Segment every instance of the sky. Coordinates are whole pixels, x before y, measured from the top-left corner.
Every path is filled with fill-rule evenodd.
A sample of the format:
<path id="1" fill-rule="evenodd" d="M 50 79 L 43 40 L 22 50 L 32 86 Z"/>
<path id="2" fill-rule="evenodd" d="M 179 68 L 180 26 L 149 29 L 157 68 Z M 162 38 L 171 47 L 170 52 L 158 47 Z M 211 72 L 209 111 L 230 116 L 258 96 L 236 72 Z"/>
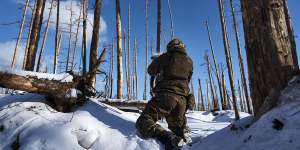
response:
<path id="1" fill-rule="evenodd" d="M 194 61 L 194 71 L 193 80 L 195 92 L 198 88 L 198 78 L 202 79 L 202 87 L 206 87 L 204 83 L 207 78 L 206 66 L 204 64 L 204 54 L 209 48 L 207 33 L 203 23 L 208 19 L 217 60 L 217 62 L 225 64 L 225 55 L 222 40 L 222 35 L 217 0 L 170 0 L 174 19 L 175 32 L 175 36 L 181 39 L 187 47 L 188 53 Z M 26 0 L 4 0 L 0 6 L 0 40 L 0 66 L 9 67 L 11 62 L 16 39 L 19 31 L 19 24 L 22 14 L 22 7 Z M 127 29 L 128 6 L 131 5 L 131 48 L 133 48 L 133 37 L 137 37 L 138 57 L 138 73 L 139 81 L 138 87 L 139 93 L 138 97 L 142 99 L 145 67 L 145 0 L 121 0 L 121 8 L 122 30 Z M 115 15 L 115 0 L 103 0 L 99 51 L 104 47 L 111 45 L 112 38 L 116 36 Z M 79 16 L 80 8 L 80 0 L 61 0 L 61 14 L 62 30 L 69 30 L 70 10 L 72 2 L 73 17 L 72 20 L 73 24 L 72 31 L 76 32 L 76 27 L 75 23 Z M 239 80 L 238 61 L 236 46 L 232 24 L 232 18 L 230 14 L 229 0 L 224 0 L 225 4 L 225 13 L 229 38 L 232 54 L 233 63 L 235 74 L 235 78 Z M 52 13 L 50 28 L 46 45 L 44 60 L 49 72 L 52 72 L 54 49 L 55 25 L 55 13 Z M 168 9 L 167 0 L 162 0 L 162 23 L 161 50 L 164 51 L 167 43 L 171 37 L 170 32 L 170 21 Z M 300 14 L 299 12 L 300 0 L 289 0 L 288 3 L 295 35 L 296 44 L 300 45 L 299 33 L 300 35 Z M 150 46 L 153 38 L 153 46 L 155 50 L 156 28 L 156 0 L 150 0 L 149 17 L 149 44 Z M 22 64 L 27 35 L 28 25 L 30 21 L 30 12 L 29 10 L 26 21 L 27 25 L 23 34 L 18 53 L 17 64 Z M 239 0 L 234 0 L 237 16 L 238 14 L 238 24 L 241 40 L 245 66 L 246 60 L 244 45 L 244 39 L 242 23 Z M 90 43 L 93 20 L 93 14 L 94 0 L 89 0 L 88 27 L 87 35 L 88 37 L 88 50 Z M 65 58 L 67 54 L 68 44 L 68 34 L 64 32 L 62 36 L 62 50 L 61 59 Z M 81 46 L 81 37 L 79 37 L 78 51 L 76 57 L 76 67 L 81 65 L 79 50 Z M 44 14 L 44 24 L 47 20 L 47 17 L 49 12 L 50 0 L 48 0 Z M 97 86 L 100 91 L 103 87 L 102 78 L 100 76 Z M 100 67 L 104 70 L 108 70 L 108 62 Z M 114 87 L 116 87 L 116 72 L 114 74 Z M 124 84 L 124 94 L 126 94 L 126 89 Z M 74 34 L 73 39 L 72 47 L 74 47 Z M 44 32 L 44 25 L 41 32 Z M 109 52 L 106 58 L 109 59 Z M 148 94 L 149 92 L 149 83 L 148 85 Z M 117 92 L 115 89 L 113 95 Z M 39 45 L 41 47 L 41 39 Z M 33 0 L 30 0 L 32 5 Z"/>

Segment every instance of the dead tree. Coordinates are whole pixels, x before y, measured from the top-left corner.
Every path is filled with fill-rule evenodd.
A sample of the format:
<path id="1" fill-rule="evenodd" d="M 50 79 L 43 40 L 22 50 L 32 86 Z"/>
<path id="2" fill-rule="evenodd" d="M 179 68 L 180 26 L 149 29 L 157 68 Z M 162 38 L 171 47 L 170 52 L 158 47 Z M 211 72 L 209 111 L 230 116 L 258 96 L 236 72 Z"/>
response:
<path id="1" fill-rule="evenodd" d="M 78 42 L 78 38 L 80 26 L 82 10 L 82 7 L 80 7 L 79 17 L 78 18 L 77 22 L 77 26 L 75 38 L 75 42 L 73 50 L 73 53 L 71 65 L 71 70 L 73 70 L 75 66 L 76 58 L 76 51 Z"/>
<path id="2" fill-rule="evenodd" d="M 48 17 L 48 18 L 45 29 L 43 37 L 42 45 L 39 53 L 37 65 L 36 70 L 38 72 L 42 71 L 40 69 L 40 68 L 42 56 L 44 52 L 45 47 L 48 34 L 48 31 L 51 19 L 51 15 L 52 13 L 54 0 L 52 0 L 50 6 Z"/>
<path id="3" fill-rule="evenodd" d="M 128 57 L 128 52 L 126 52 L 126 31 L 124 28 L 123 35 L 123 41 L 124 57 L 124 63 L 125 73 L 124 73 L 126 81 L 125 84 L 126 82 L 127 94 L 127 99 L 129 100 L 131 99 L 131 95 L 130 93 L 131 89 L 130 84 L 131 86 L 130 81 L 130 74 L 128 70 L 129 69 L 127 60 L 129 56 Z"/>
<path id="4" fill-rule="evenodd" d="M 211 66 L 208 54 L 205 54 L 205 60 L 207 64 L 207 69 L 209 80 L 210 86 L 211 96 L 213 104 L 213 111 L 215 111 L 219 110 L 218 101 L 216 96 L 215 93 L 213 81 L 212 75 Z"/>
<path id="5" fill-rule="evenodd" d="M 25 69 L 26 62 L 28 53 L 28 49 L 30 41 L 30 36 L 32 31 L 34 16 L 35 16 L 36 6 L 37 5 L 36 1 L 35 1 L 32 13 L 32 15 L 29 29 L 28 36 L 26 44 L 24 57 L 23 60 L 23 64 L 22 69 Z"/>
<path id="6" fill-rule="evenodd" d="M 37 93 L 46 95 L 48 99 L 54 103 L 57 110 L 65 112 L 71 111 L 71 108 L 79 102 L 84 100 L 86 98 L 81 95 L 75 99 L 69 98 L 68 94 L 74 89 L 82 92 L 87 91 L 88 95 L 86 96 L 91 96 L 95 94 L 94 92 L 89 90 L 86 86 L 82 84 L 84 80 L 91 80 L 91 74 L 95 73 L 98 69 L 99 65 L 103 62 L 105 57 L 106 49 L 104 49 L 100 56 L 97 60 L 96 67 L 91 70 L 87 75 L 83 76 L 79 76 L 73 75 L 73 80 L 69 82 L 65 82 L 57 80 L 39 78 L 34 75 L 30 75 L 24 76 L 13 73 L 0 71 L 0 87 L 3 87 L 13 89 L 21 90 L 29 92 Z"/>
<path id="7" fill-rule="evenodd" d="M 55 40 L 55 46 L 54 61 L 53 73 L 56 74 L 57 69 L 57 65 L 59 53 L 59 40 L 60 34 L 59 32 L 60 28 L 59 24 L 60 20 L 60 0 L 55 0 L 57 1 L 56 10 L 57 8 L 56 24 Z"/>
<path id="8" fill-rule="evenodd" d="M 18 48 L 22 35 L 25 22 L 26 18 L 27 11 L 29 4 L 29 0 L 26 0 L 26 2 L 24 8 L 22 19 L 20 26 L 20 28 L 16 44 L 14 51 L 13 57 L 12 61 L 11 68 L 14 68 L 15 67 L 17 54 Z"/>
<path id="9" fill-rule="evenodd" d="M 293 71 L 298 70 L 298 65 L 294 42 L 294 38 L 291 32 L 292 30 L 289 20 L 287 7 L 284 0 L 266 0 L 262 1 L 256 0 L 251 1 L 241 0 L 245 38 L 247 56 L 251 94 L 253 105 L 254 113 L 257 118 L 277 105 L 278 99 L 280 92 L 287 84 L 293 75 Z"/>
<path id="10" fill-rule="evenodd" d="M 116 0 L 116 22 L 117 40 L 117 98 L 120 99 L 122 98 L 123 93 L 122 88 L 123 90 L 123 76 L 122 53 L 122 38 L 121 23 L 120 4 L 120 0 Z"/>
<path id="11" fill-rule="evenodd" d="M 250 101 L 248 92 L 247 83 L 245 75 L 245 72 L 243 60 L 241 47 L 239 34 L 238 32 L 237 23 L 236 19 L 234 6 L 233 4 L 233 0 L 230 0 L 231 11 L 233 22 L 233 26 L 235 34 L 235 38 L 237 46 L 238 54 L 239 63 L 241 78 L 241 82 L 242 82 L 246 99 L 247 108 L 247 112 L 251 114 L 252 112 L 250 106 Z"/>
<path id="12" fill-rule="evenodd" d="M 157 32 L 156 47 L 156 53 L 160 53 L 160 49 L 161 33 L 161 0 L 157 0 Z"/>
<path id="13" fill-rule="evenodd" d="M 206 92 L 207 106 L 207 111 L 211 111 L 211 101 L 209 95 L 209 83 L 207 79 L 206 82 Z"/>
<path id="14" fill-rule="evenodd" d="M 88 0 L 82 0 L 83 10 L 83 27 L 82 44 L 82 62 L 83 66 L 82 69 L 83 75 L 85 75 L 87 71 L 87 43 L 87 37 L 86 33 L 87 27 L 87 22 L 88 6 Z"/>
<path id="15" fill-rule="evenodd" d="M 215 72 L 217 79 L 219 89 L 220 99 L 221 97 L 221 102 L 223 102 L 224 97 L 222 93 L 221 81 L 218 67 L 217 66 L 217 62 L 215 56 L 214 48 L 212 42 L 211 35 L 208 23 L 208 21 L 205 22 L 205 23 L 208 35 L 209 43 L 210 45 L 210 49 L 213 60 L 214 68 L 215 68 Z M 224 111 L 225 107 L 224 109 L 222 104 L 222 108 Z"/>
<path id="16" fill-rule="evenodd" d="M 32 31 L 30 35 L 30 39 L 29 43 L 28 50 L 25 67 L 25 70 L 33 71 L 34 69 L 36 55 L 39 41 L 40 36 L 40 32 L 42 24 L 43 18 L 43 14 L 45 6 L 45 0 L 37 0 L 36 9 L 33 22 Z"/>
<path id="17" fill-rule="evenodd" d="M 111 59 L 110 66 L 110 87 L 109 98 L 112 98 L 113 84 L 113 79 L 114 65 L 114 38 L 112 38 L 111 53 L 111 54 L 110 58 L 111 56 L 110 61 Z"/>
<path id="18" fill-rule="evenodd" d="M 170 26 L 171 34 L 171 38 L 172 40 L 175 36 L 175 32 L 173 20 L 173 16 L 171 7 L 170 0 L 167 0 L 168 4 L 169 13 L 170 19 Z"/>
<path id="19" fill-rule="evenodd" d="M 148 65 L 148 30 L 149 20 L 148 11 L 149 5 L 148 0 L 145 0 L 145 62 L 146 60 L 145 65 L 145 69 L 144 76 L 145 74 L 144 80 L 144 84 L 143 99 L 146 100 L 147 100 L 147 79 L 148 75 L 147 71 Z"/>
<path id="20" fill-rule="evenodd" d="M 221 80 L 222 93 L 223 97 L 222 108 L 223 110 L 227 110 L 229 109 L 228 104 L 229 104 L 228 102 L 227 95 L 226 84 L 224 72 L 224 67 L 223 67 L 219 65 L 220 74 Z"/>
<path id="21" fill-rule="evenodd" d="M 133 60 L 134 66 L 134 77 L 135 91 L 135 99 L 139 98 L 138 97 L 138 74 L 137 61 L 138 63 L 137 56 L 137 40 L 135 36 L 134 39 L 134 62 Z"/>
<path id="22" fill-rule="evenodd" d="M 201 108 L 200 106 L 198 103 L 199 107 L 198 105 L 200 111 L 204 111 L 205 109 L 204 103 L 204 99 L 202 90 L 201 81 L 199 77 L 198 81 L 199 85 L 199 89 L 198 100 L 199 98 L 198 102 L 202 101 L 201 102 Z"/>
<path id="23" fill-rule="evenodd" d="M 130 65 L 131 67 L 131 54 L 130 50 L 131 50 L 130 44 L 131 28 L 131 7 L 129 3 L 128 10 L 128 29 L 127 33 L 128 31 L 127 36 L 128 34 L 127 43 L 127 57 L 128 55 L 127 60 L 127 70 L 128 74 L 127 79 L 128 77 L 128 81 L 127 83 L 129 88 L 128 89 L 128 96 L 130 100 L 131 96 L 132 95 L 133 97 L 134 95 L 132 94 L 131 94 L 131 72 L 130 67 L 131 69 Z M 134 91 L 132 91 L 133 94 Z"/>
<path id="24" fill-rule="evenodd" d="M 237 109 L 237 103 L 235 91 L 234 78 L 233 68 L 232 64 L 230 48 L 228 38 L 227 32 L 226 21 L 224 13 L 224 7 L 223 0 L 218 0 L 219 9 L 221 25 L 223 38 L 224 49 L 225 51 L 226 61 L 228 73 L 230 84 L 231 91 L 233 102 L 233 106 L 235 114 L 235 120 L 239 120 L 240 119 L 238 110 Z"/>
<path id="25" fill-rule="evenodd" d="M 95 1 L 94 16 L 93 31 L 91 43 L 90 50 L 90 58 L 89 71 L 90 71 L 95 67 L 97 60 L 98 49 L 99 45 L 99 41 L 100 35 L 99 36 L 100 30 L 100 21 L 101 14 L 102 0 L 97 0 Z M 87 84 L 90 86 L 94 88 L 96 87 L 96 73 L 94 74 L 92 74 L 92 80 Z"/>
<path id="26" fill-rule="evenodd" d="M 67 60 L 65 70 L 67 73 L 69 69 L 70 61 L 71 50 L 72 44 L 71 46 L 72 42 L 72 30 L 73 20 L 72 22 L 73 14 L 73 1 L 71 0 L 70 13 L 69 28 L 69 38 L 68 47 Z"/>

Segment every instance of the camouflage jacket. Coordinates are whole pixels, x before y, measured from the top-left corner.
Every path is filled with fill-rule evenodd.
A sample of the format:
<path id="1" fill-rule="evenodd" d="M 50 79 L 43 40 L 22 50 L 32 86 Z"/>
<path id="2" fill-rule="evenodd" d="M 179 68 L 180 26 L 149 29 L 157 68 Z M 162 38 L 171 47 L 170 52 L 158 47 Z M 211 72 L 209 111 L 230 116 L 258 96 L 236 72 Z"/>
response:
<path id="1" fill-rule="evenodd" d="M 187 54 L 185 50 L 186 49 L 170 49 L 165 53 L 154 59 L 148 68 L 148 72 L 150 76 L 156 76 L 156 83 L 154 88 L 154 92 L 161 92 L 166 91 L 186 96 L 189 94 L 189 82 L 190 82 L 193 71 L 193 63 L 191 59 Z"/>

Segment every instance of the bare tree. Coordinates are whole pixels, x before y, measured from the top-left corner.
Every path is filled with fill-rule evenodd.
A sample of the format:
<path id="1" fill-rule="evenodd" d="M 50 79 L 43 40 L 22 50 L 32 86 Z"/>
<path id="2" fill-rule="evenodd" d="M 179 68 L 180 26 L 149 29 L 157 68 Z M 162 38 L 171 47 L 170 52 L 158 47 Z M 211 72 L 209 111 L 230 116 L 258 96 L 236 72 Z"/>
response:
<path id="1" fill-rule="evenodd" d="M 73 1 L 71 0 L 70 13 L 69 28 L 69 37 L 68 48 L 68 52 L 66 66 L 65 70 L 66 72 L 68 71 L 70 67 L 69 66 L 70 62 L 71 48 L 72 44 L 71 46 L 72 42 L 72 30 L 73 20 L 72 22 L 73 16 Z"/>
<path id="2" fill-rule="evenodd" d="M 293 75 L 293 71 L 298 70 L 298 65 L 294 42 L 294 38 L 291 33 L 292 29 L 289 20 L 287 7 L 284 0 L 266 0 L 262 1 L 256 0 L 251 1 L 241 0 L 245 37 L 249 76 L 249 80 L 251 92 L 251 96 L 253 101 L 254 114 L 257 118 L 277 105 L 278 99 L 280 92 L 287 84 Z"/>
<path id="3" fill-rule="evenodd" d="M 200 103 L 201 100 L 201 108 L 199 105 L 200 109 L 198 110 L 203 111 L 205 110 L 204 102 L 204 99 L 202 90 L 201 81 L 199 77 L 198 81 L 199 85 L 199 91 L 198 98 Z"/>
<path id="4" fill-rule="evenodd" d="M 161 0 L 157 0 L 157 32 L 156 47 L 156 52 L 159 53 L 160 53 L 160 49 L 161 33 Z"/>
<path id="5" fill-rule="evenodd" d="M 175 36 L 175 32 L 173 20 L 173 15 L 171 7 L 170 0 L 167 0 L 168 4 L 169 13 L 170 17 L 170 26 L 171 34 L 171 38 L 172 40 Z"/>
<path id="6" fill-rule="evenodd" d="M 148 0 L 145 0 L 145 42 L 146 40 L 145 45 L 145 70 L 144 75 L 145 73 L 144 82 L 144 86 L 143 99 L 146 100 L 147 100 L 147 79 L 148 75 L 147 71 L 148 65 L 148 31 L 149 19 L 148 12 L 149 4 Z"/>
<path id="7" fill-rule="evenodd" d="M 123 90 L 123 75 L 122 58 L 122 38 L 121 23 L 120 4 L 120 0 L 116 0 L 116 22 L 117 40 L 117 97 L 118 99 L 122 98 L 123 93 L 122 88 Z"/>
<path id="8" fill-rule="evenodd" d="M 228 40 L 227 29 L 226 25 L 226 21 L 224 13 L 224 7 L 223 0 L 218 0 L 219 9 L 221 25 L 222 29 L 223 41 L 225 53 L 226 59 L 227 67 L 229 78 L 230 83 L 231 91 L 233 102 L 233 106 L 235 114 L 235 119 L 238 120 L 240 119 L 239 113 L 237 109 L 237 103 L 235 91 L 234 78 L 233 68 L 232 64 L 230 48 Z"/>
<path id="9" fill-rule="evenodd" d="M 127 43 L 127 70 L 128 74 L 127 79 L 128 77 L 127 85 L 128 83 L 127 87 L 128 85 L 128 96 L 130 100 L 131 96 L 132 95 L 133 97 L 134 95 L 132 94 L 131 94 L 131 68 L 130 70 L 131 62 L 131 54 L 130 50 L 131 50 L 130 44 L 131 28 L 131 7 L 129 3 L 128 10 L 128 29 L 127 33 L 128 31 L 127 36 L 128 34 Z M 134 91 L 132 91 L 133 94 Z"/>
<path id="10" fill-rule="evenodd" d="M 56 8 L 57 8 L 56 24 L 55 42 L 55 47 L 54 62 L 53 73 L 55 74 L 57 70 L 57 65 L 59 53 L 59 47 L 58 49 L 60 33 L 59 32 L 60 28 L 59 24 L 60 18 L 60 0 L 56 0 L 57 2 Z"/>
<path id="11" fill-rule="evenodd" d="M 206 81 L 206 95 L 207 99 L 206 97 L 207 101 L 207 111 L 210 111 L 211 109 L 211 101 L 209 95 L 209 83 L 207 79 Z"/>
<path id="12" fill-rule="evenodd" d="M 135 97 L 137 100 L 138 96 L 138 74 L 137 61 L 138 63 L 137 58 L 137 40 L 135 36 L 134 39 L 134 63 L 133 61 L 134 65 L 134 77 L 135 91 Z"/>
<path id="13" fill-rule="evenodd" d="M 27 41 L 25 49 L 25 52 L 23 60 L 23 64 L 22 68 L 25 69 L 26 62 L 28 53 L 28 48 L 29 46 L 31 33 L 32 31 L 34 18 L 36 10 L 36 5 L 37 5 L 36 1 L 35 1 L 31 17 L 31 20 L 29 29 Z"/>
<path id="14" fill-rule="evenodd" d="M 230 0 L 231 12 L 233 21 L 233 25 L 235 33 L 235 37 L 237 46 L 238 54 L 239 64 L 241 77 L 241 81 L 243 85 L 245 96 L 246 97 L 247 111 L 248 113 L 252 113 L 250 106 L 250 101 L 248 92 L 247 83 L 245 75 L 245 71 L 244 66 L 242 54 L 240 40 L 238 31 L 236 18 L 235 14 L 234 10 L 235 11 L 233 3 L 233 0 Z"/>
<path id="15" fill-rule="evenodd" d="M 87 67 L 86 69 L 87 63 L 87 41 L 86 37 L 87 23 L 88 5 L 88 0 L 82 0 L 83 6 L 82 5 L 83 9 L 83 27 L 82 48 L 82 58 L 83 70 L 82 68 L 83 75 L 85 75 L 87 71 Z"/>
<path id="16" fill-rule="evenodd" d="M 45 6 L 45 0 L 37 0 L 36 9 L 33 22 L 32 31 L 30 35 L 30 40 L 28 48 L 27 58 L 26 59 L 25 70 L 33 71 L 34 69 L 36 55 L 39 41 L 40 36 L 40 32 L 42 24 L 43 18 L 43 14 Z"/>
<path id="17" fill-rule="evenodd" d="M 94 16 L 93 31 L 91 43 L 90 50 L 90 58 L 89 71 L 91 71 L 95 66 L 97 62 L 97 57 L 99 44 L 100 32 L 100 28 L 101 22 L 100 24 L 101 18 L 100 20 L 101 14 L 102 0 L 95 0 Z M 96 73 L 94 74 L 92 74 L 92 81 L 91 79 L 88 83 L 88 85 L 95 88 L 96 86 Z"/>
<path id="18" fill-rule="evenodd" d="M 43 40 L 39 55 L 37 65 L 36 71 L 39 72 L 41 71 L 40 68 L 42 56 L 43 55 L 46 43 L 48 32 L 49 27 L 51 19 L 51 15 L 52 13 L 54 0 L 52 0 L 51 3 L 49 11 L 48 18 L 45 29 L 43 37 Z"/>
<path id="19" fill-rule="evenodd" d="M 16 44 L 14 51 L 13 58 L 11 66 L 11 68 L 14 68 L 16 63 L 16 58 L 19 44 L 22 36 L 24 25 L 26 18 L 27 11 L 29 4 L 29 0 L 26 0 L 26 2 L 24 8 L 22 19 L 20 26 L 20 28 Z"/>
<path id="20" fill-rule="evenodd" d="M 218 102 L 217 98 L 215 94 L 214 85 L 212 75 L 211 66 L 208 54 L 205 54 L 205 60 L 207 65 L 207 69 L 209 80 L 210 86 L 211 96 L 213 104 L 213 111 L 215 111 L 219 110 Z"/>
<path id="21" fill-rule="evenodd" d="M 76 58 L 76 51 L 78 42 L 78 38 L 80 26 L 82 11 L 82 7 L 80 7 L 79 17 L 78 18 L 77 22 L 77 26 L 75 38 L 75 42 L 73 50 L 73 53 L 71 65 L 71 70 L 73 70 L 75 66 Z"/>
<path id="22" fill-rule="evenodd" d="M 222 103 L 223 101 L 224 97 L 222 93 L 222 89 L 220 75 L 219 70 L 217 66 L 217 61 L 216 61 L 214 48 L 212 42 L 211 35 L 209 27 L 208 21 L 206 21 L 205 24 L 208 35 L 209 42 L 210 46 L 211 56 L 212 54 L 213 61 L 215 72 L 217 78 L 217 82 L 218 84 L 219 90 L 221 101 Z M 225 107 L 224 109 L 222 104 L 222 108 L 224 111 Z"/>

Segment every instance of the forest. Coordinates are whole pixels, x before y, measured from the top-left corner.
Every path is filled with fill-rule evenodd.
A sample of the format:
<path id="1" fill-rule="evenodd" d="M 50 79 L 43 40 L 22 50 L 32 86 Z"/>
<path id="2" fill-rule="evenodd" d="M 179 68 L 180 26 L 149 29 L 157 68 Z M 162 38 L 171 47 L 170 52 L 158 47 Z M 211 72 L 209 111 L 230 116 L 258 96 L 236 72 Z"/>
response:
<path id="1" fill-rule="evenodd" d="M 12 9 L 12 15 L 0 17 L 0 32 L 4 32 L 0 37 L 0 107 L 0 149 L 126 149 L 130 150 L 159 149 L 168 149 L 166 144 L 159 139 L 144 137 L 137 126 L 137 120 L 143 116 L 160 92 L 155 93 L 164 79 L 150 75 L 149 65 L 169 54 L 169 45 L 175 39 L 181 39 L 187 54 L 193 62 L 193 70 L 188 82 L 189 94 L 195 97 L 193 106 L 183 114 L 190 130 L 189 135 L 191 142 L 182 137 L 186 143 L 178 149 L 239 150 L 268 149 L 277 150 L 290 149 L 295 150 L 300 147 L 298 128 L 300 85 L 298 58 L 296 45 L 299 43 L 297 26 L 300 21 L 295 8 L 299 2 L 295 0 L 224 0 L 183 2 L 179 0 L 28 0 L 10 1 L 3 3 L 3 10 Z M 156 123 L 168 131 L 174 132 L 170 127 L 167 115 L 163 115 Z M 9 36 L 15 37 L 8 47 L 1 43 L 8 40 Z M 156 107 L 161 110 L 159 101 Z M 116 139 L 115 144 L 109 139 Z"/>

